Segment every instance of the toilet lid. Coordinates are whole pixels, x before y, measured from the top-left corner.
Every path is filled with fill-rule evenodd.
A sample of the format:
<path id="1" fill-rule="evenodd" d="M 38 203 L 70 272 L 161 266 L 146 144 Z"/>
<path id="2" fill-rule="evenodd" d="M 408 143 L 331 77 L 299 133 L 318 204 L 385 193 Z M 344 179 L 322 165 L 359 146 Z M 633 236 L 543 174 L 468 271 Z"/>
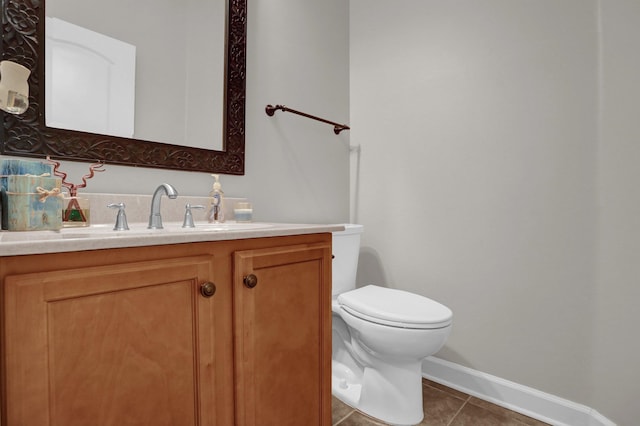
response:
<path id="1" fill-rule="evenodd" d="M 370 285 L 340 294 L 337 300 L 340 306 L 350 314 L 365 320 L 380 324 L 405 328 L 432 329 L 446 327 L 452 323 L 452 311 L 445 306 L 426 297 L 400 290 Z"/>

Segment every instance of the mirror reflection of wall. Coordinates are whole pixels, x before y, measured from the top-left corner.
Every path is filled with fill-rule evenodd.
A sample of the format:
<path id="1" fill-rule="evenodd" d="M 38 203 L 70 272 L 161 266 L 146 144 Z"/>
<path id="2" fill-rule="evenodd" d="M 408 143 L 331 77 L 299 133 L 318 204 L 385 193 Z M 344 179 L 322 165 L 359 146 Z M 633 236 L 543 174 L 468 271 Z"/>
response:
<path id="1" fill-rule="evenodd" d="M 70 23 L 60 19 L 46 17 L 46 44 L 45 83 L 46 120 L 47 126 L 129 138 L 134 138 L 135 82 L 135 46 Z"/>
<path id="2" fill-rule="evenodd" d="M 223 131 L 225 30 L 226 0 L 138 0 L 134 2 L 127 0 L 47 0 L 46 5 L 46 16 L 57 18 L 135 47 L 135 95 L 133 138 L 138 139 L 218 150 L 222 149 Z M 55 94 L 55 78 L 48 79 L 50 72 L 46 70 L 46 110 L 48 126 L 62 128 L 76 127 L 60 125 L 49 111 L 49 93 Z M 131 137 L 119 130 L 105 133 L 117 136 Z M 93 129 L 83 129 L 95 133 L 104 133 Z M 46 29 L 49 38 L 49 24 Z M 47 42 L 47 56 L 50 49 Z M 86 64 L 78 68 L 88 68 Z M 96 76 L 100 73 L 87 73 Z"/>

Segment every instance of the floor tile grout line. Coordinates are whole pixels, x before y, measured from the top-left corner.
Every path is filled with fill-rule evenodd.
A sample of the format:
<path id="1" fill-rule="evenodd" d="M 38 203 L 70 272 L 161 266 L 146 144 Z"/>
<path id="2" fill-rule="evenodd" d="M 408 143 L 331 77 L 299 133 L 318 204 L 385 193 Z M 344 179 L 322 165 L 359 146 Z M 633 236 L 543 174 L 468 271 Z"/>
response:
<path id="1" fill-rule="evenodd" d="M 337 421 L 337 422 L 333 424 L 333 426 L 337 426 L 345 420 L 352 414 L 356 411 L 354 410 L 352 410 L 341 419 Z"/>
<path id="2" fill-rule="evenodd" d="M 446 425 L 446 426 L 450 426 L 462 410 L 467 404 L 471 398 L 470 394 L 464 401 L 463 399 L 463 403 L 450 420 Z"/>
<path id="3" fill-rule="evenodd" d="M 448 388 L 449 390 L 441 388 L 442 387 L 433 386 L 428 383 L 423 383 L 423 387 L 428 387 L 431 389 L 439 391 L 444 393 L 447 395 L 466 402 L 466 401 L 470 400 L 471 396 L 471 395 L 460 391 L 450 392 L 454 390 L 450 388 Z M 460 394 L 464 394 L 464 398 L 461 397 Z"/>

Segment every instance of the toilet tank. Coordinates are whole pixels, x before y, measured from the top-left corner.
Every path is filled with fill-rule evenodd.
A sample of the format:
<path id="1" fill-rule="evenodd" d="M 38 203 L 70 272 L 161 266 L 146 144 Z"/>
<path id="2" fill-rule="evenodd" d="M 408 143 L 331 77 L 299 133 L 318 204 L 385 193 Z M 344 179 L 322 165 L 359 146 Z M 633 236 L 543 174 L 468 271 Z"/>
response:
<path id="1" fill-rule="evenodd" d="M 332 232 L 332 249 L 334 257 L 332 261 L 332 295 L 335 296 L 342 293 L 356 288 L 356 277 L 360 245 L 360 238 L 363 231 L 363 226 L 356 224 L 344 224 L 345 230 Z"/>

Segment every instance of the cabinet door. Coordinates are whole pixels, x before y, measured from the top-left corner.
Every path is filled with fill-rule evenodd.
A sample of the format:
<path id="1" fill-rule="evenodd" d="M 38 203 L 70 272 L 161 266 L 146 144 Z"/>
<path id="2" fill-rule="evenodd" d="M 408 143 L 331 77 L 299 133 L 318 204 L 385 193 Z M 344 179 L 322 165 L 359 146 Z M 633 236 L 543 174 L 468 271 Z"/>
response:
<path id="1" fill-rule="evenodd" d="M 236 419 L 239 426 L 270 425 L 331 425 L 331 252 L 330 243 L 321 244 L 303 245 L 236 252 L 234 259 L 234 316 L 236 371 Z M 255 277 L 255 287 L 251 286 Z"/>
<path id="2" fill-rule="evenodd" d="M 205 401 L 214 400 L 214 378 L 215 296 L 206 298 L 200 294 L 201 284 L 214 278 L 211 257 L 197 256 L 174 259 L 10 276 L 5 279 L 6 426 L 139 425 L 215 425 L 215 407 Z"/>

